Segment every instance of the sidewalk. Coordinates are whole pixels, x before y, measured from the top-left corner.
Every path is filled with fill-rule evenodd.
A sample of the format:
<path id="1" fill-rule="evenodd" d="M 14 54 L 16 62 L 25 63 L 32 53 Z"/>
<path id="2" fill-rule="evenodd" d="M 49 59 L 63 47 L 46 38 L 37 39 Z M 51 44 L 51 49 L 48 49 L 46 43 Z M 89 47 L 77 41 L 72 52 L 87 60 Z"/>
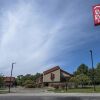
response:
<path id="1" fill-rule="evenodd" d="M 66 97 L 84 97 L 82 96 L 89 97 L 93 97 L 91 96 L 96 97 L 100 97 L 100 93 L 8 93 L 6 94 L 0 94 L 0 96 L 55 96 L 60 97 L 58 96 L 63 97 L 61 96 Z"/>

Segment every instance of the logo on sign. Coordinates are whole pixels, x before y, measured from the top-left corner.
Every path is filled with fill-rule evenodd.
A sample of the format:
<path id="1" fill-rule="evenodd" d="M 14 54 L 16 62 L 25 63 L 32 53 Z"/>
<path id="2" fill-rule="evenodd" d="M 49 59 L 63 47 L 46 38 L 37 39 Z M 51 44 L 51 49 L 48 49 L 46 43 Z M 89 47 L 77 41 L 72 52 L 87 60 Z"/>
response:
<path id="1" fill-rule="evenodd" d="M 100 25 L 100 5 L 95 5 L 97 6 L 93 6 L 93 10 L 94 22 L 95 25 Z"/>

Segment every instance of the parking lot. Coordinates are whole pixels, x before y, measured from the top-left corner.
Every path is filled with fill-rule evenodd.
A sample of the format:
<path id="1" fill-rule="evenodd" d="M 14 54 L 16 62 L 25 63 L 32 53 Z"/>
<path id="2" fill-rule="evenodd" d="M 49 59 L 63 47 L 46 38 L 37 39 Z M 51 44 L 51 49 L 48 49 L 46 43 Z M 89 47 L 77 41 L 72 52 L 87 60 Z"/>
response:
<path id="1" fill-rule="evenodd" d="M 18 87 L 16 88 L 11 88 L 11 93 L 51 93 L 51 91 L 48 91 L 48 88 L 26 88 L 22 87 Z"/>

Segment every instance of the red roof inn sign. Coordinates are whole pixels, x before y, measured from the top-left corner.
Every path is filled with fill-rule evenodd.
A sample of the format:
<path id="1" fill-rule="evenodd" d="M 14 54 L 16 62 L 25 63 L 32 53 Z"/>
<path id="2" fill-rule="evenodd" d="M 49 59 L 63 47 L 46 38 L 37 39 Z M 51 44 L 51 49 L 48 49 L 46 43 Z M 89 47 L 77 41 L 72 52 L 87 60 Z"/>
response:
<path id="1" fill-rule="evenodd" d="M 100 4 L 98 5 L 93 6 L 93 10 L 94 22 L 95 25 L 100 25 Z"/>

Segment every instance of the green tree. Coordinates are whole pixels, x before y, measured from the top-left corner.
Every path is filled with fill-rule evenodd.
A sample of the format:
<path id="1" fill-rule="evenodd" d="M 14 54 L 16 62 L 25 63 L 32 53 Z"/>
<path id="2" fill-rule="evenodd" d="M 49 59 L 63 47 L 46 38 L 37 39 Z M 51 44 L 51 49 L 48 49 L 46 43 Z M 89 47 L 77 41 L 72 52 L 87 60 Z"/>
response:
<path id="1" fill-rule="evenodd" d="M 40 73 L 35 73 L 37 74 L 33 75 L 33 79 L 36 83 L 36 79 L 40 77 L 42 74 Z"/>
<path id="2" fill-rule="evenodd" d="M 97 64 L 97 69 L 100 69 L 100 63 Z"/>
<path id="3" fill-rule="evenodd" d="M 0 75 L 0 88 L 3 86 L 4 82 L 4 80 L 3 75 Z"/>
<path id="4" fill-rule="evenodd" d="M 76 76 L 74 76 L 70 78 L 69 82 L 74 83 L 75 88 L 77 88 L 79 83 L 79 81 Z"/>
<path id="5" fill-rule="evenodd" d="M 17 85 L 22 86 L 23 80 L 22 82 L 23 75 L 18 75 L 16 79 Z"/>
<path id="6" fill-rule="evenodd" d="M 82 85 L 82 89 L 85 85 L 90 84 L 91 80 L 90 79 L 87 75 L 83 74 L 79 74 L 81 75 L 77 75 L 73 77 L 68 81 L 71 82 L 75 83 L 76 86 L 81 85 Z"/>
<path id="7" fill-rule="evenodd" d="M 78 75 L 83 74 L 88 75 L 88 66 L 84 64 L 81 64 L 74 73 L 74 75 Z"/>
<path id="8" fill-rule="evenodd" d="M 95 82 L 96 84 L 100 84 L 100 63 L 98 63 L 96 68 L 95 69 L 95 75 L 94 73 L 95 78 Z"/>
<path id="9" fill-rule="evenodd" d="M 91 80 L 90 79 L 87 75 L 83 74 L 79 74 L 81 75 L 77 75 L 76 78 L 78 80 L 78 84 L 82 85 L 82 89 L 85 85 L 90 84 Z"/>
<path id="10" fill-rule="evenodd" d="M 37 78 L 41 76 L 41 74 L 39 73 L 34 74 L 36 75 L 27 74 L 23 76 L 24 75 L 21 75 L 17 76 L 16 80 L 18 85 L 21 86 L 25 86 L 26 85 L 25 82 L 26 84 L 28 80 L 29 83 L 29 80 L 33 82 L 34 83 L 35 83 Z"/>
<path id="11" fill-rule="evenodd" d="M 91 84 L 93 84 L 93 80 L 96 81 L 96 69 L 93 70 L 91 67 L 88 72 L 88 77 L 90 78 L 91 82 Z"/>
<path id="12" fill-rule="evenodd" d="M 31 80 L 27 80 L 24 82 L 24 86 L 27 88 L 34 88 L 35 86 L 34 82 Z"/>

